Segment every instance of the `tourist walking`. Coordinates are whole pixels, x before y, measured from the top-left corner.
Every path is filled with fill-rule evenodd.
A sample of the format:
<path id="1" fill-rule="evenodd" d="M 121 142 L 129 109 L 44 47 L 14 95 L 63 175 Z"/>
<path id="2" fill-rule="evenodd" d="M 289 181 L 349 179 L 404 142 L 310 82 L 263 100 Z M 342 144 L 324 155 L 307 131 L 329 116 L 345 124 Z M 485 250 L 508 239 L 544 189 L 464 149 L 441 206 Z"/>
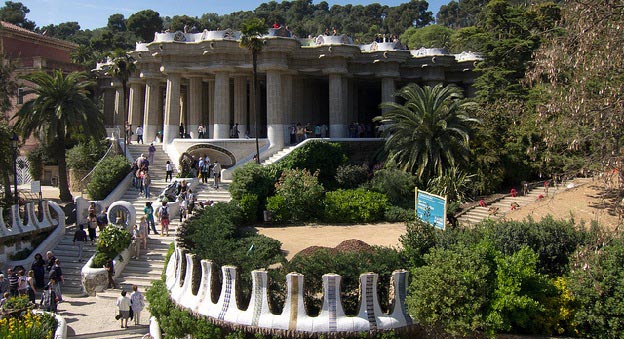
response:
<path id="1" fill-rule="evenodd" d="M 20 296 L 27 295 L 28 283 L 28 278 L 25 271 L 21 268 L 18 273 L 18 293 Z"/>
<path id="2" fill-rule="evenodd" d="M 163 202 L 161 208 L 160 206 L 160 211 L 159 216 L 161 223 L 161 236 L 168 236 L 169 234 L 169 225 L 170 221 L 169 220 L 169 213 L 167 205 L 167 202 Z"/>
<path id="3" fill-rule="evenodd" d="M 214 187 L 217 189 L 219 189 L 220 180 L 221 172 L 221 166 L 219 162 L 217 161 L 216 160 L 213 167 L 214 181 Z"/>
<path id="4" fill-rule="evenodd" d="M 27 289 L 26 293 L 29 299 L 34 305 L 36 301 L 35 299 L 36 291 L 34 275 L 34 271 L 33 270 L 29 270 L 27 276 Z"/>
<path id="5" fill-rule="evenodd" d="M 33 263 L 31 264 L 31 268 L 34 272 L 35 282 L 35 286 L 38 288 L 43 288 L 44 286 L 45 268 L 45 262 L 41 254 L 37 253 L 35 255 Z"/>
<path id="6" fill-rule="evenodd" d="M 199 139 L 203 139 L 205 134 L 205 129 L 203 125 L 201 123 L 198 127 L 198 137 Z"/>
<path id="7" fill-rule="evenodd" d="M 103 209 L 97 216 L 96 219 L 98 228 L 101 233 L 103 230 L 108 224 L 107 209 Z"/>
<path id="8" fill-rule="evenodd" d="M 180 138 L 184 138 L 185 136 L 185 128 L 183 123 L 181 123 L 179 127 L 179 136 Z"/>
<path id="9" fill-rule="evenodd" d="M 200 161 L 200 167 L 201 179 L 202 183 L 207 183 L 209 178 L 209 170 L 211 163 L 210 165 L 210 160 L 207 156 L 203 161 Z"/>
<path id="10" fill-rule="evenodd" d="M 4 274 L 0 274 L 0 296 L 4 295 L 4 293 L 8 293 L 9 289 L 9 284 L 7 278 L 6 280 Z"/>
<path id="11" fill-rule="evenodd" d="M 62 296 L 61 287 L 64 282 L 64 278 L 61 267 L 60 268 L 60 263 L 59 259 L 55 259 L 54 265 L 53 266 L 50 271 L 48 276 L 49 280 L 53 279 L 56 283 L 55 284 L 55 290 L 58 302 L 62 302 L 63 301 Z"/>
<path id="12" fill-rule="evenodd" d="M 140 314 L 143 309 L 144 309 L 145 305 L 144 297 L 142 293 L 138 290 L 138 286 L 133 284 L 132 289 L 133 291 L 130 297 L 131 303 L 131 307 L 133 311 L 134 321 L 135 325 L 140 325 Z"/>
<path id="13" fill-rule="evenodd" d="M 73 243 L 78 246 L 78 262 L 82 262 L 83 260 L 82 256 L 83 252 L 84 243 L 87 241 L 87 236 L 85 231 L 84 230 L 84 225 L 79 225 L 79 227 L 74 234 Z M 89 224 L 89 231 L 91 234 L 91 221 Z M 95 228 L 98 224 L 94 224 L 93 233 L 95 233 Z"/>
<path id="14" fill-rule="evenodd" d="M 131 302 L 129 298 L 125 295 L 127 294 L 125 290 L 121 290 L 121 296 L 117 298 L 116 305 L 118 307 L 119 311 L 119 318 L 121 322 L 121 328 L 127 328 L 128 326 L 128 319 L 130 316 L 130 312 Z"/>
<path id="15" fill-rule="evenodd" d="M 147 250 L 147 243 L 148 231 L 149 227 L 145 216 L 142 216 L 139 224 L 140 244 L 143 249 Z"/>
<path id="16" fill-rule="evenodd" d="M 149 199 L 150 197 L 151 177 L 149 173 L 150 172 L 146 170 L 143 175 L 143 188 L 145 196 L 145 198 Z"/>
<path id="17" fill-rule="evenodd" d="M 114 268 L 114 263 L 113 259 L 109 258 L 105 264 L 104 267 L 107 272 L 107 279 L 108 281 L 107 288 L 118 288 L 116 283 L 114 280 L 115 271 Z"/>
<path id="18" fill-rule="evenodd" d="M 154 145 L 152 141 L 148 149 L 148 159 L 149 163 L 153 165 L 154 163 L 154 156 L 156 151 L 156 147 Z"/>
<path id="19" fill-rule="evenodd" d="M 133 225 L 133 229 L 131 235 L 131 247 L 133 251 L 133 254 L 132 259 L 138 259 L 140 256 L 140 249 L 142 240 L 141 239 L 141 235 L 139 231 L 138 225 L 134 224 L 136 225 Z"/>
<path id="20" fill-rule="evenodd" d="M 136 129 L 137 141 L 137 145 L 140 141 L 141 144 L 145 143 L 143 141 L 143 129 L 141 125 L 139 125 Z"/>
<path id="21" fill-rule="evenodd" d="M 158 235 L 158 233 L 155 226 L 154 215 L 154 210 L 151 202 L 146 202 L 146 205 L 143 211 L 146 217 L 146 220 L 148 225 L 147 229 L 147 233 L 149 234 L 150 226 L 154 233 L 154 234 Z"/>
<path id="22" fill-rule="evenodd" d="M 166 174 L 165 181 L 166 183 L 168 179 L 172 181 L 172 179 L 173 167 L 170 161 L 167 161 L 165 165 Z"/>
<path id="23" fill-rule="evenodd" d="M 88 217 L 87 224 L 89 236 L 89 240 L 90 240 L 92 245 L 95 244 L 96 236 L 96 230 L 98 227 L 98 222 L 97 217 L 94 215 Z M 80 225 L 80 230 L 83 230 L 83 225 Z M 78 229 L 77 232 L 79 231 Z"/>
<path id="24" fill-rule="evenodd" d="M 57 313 L 57 307 L 58 303 L 55 288 L 56 283 L 53 278 L 49 283 L 49 284 L 44 287 L 40 303 L 41 309 L 47 312 Z"/>
<path id="25" fill-rule="evenodd" d="M 47 251 L 46 254 L 47 263 L 46 266 L 46 270 L 49 272 L 52 268 L 53 267 L 56 260 L 56 258 L 53 253 L 52 251 Z"/>
<path id="26" fill-rule="evenodd" d="M 18 292 L 19 278 L 16 273 L 13 269 L 9 268 L 8 270 L 7 268 L 7 277 L 9 289 L 9 293 L 11 297 L 13 297 L 18 296 Z"/>

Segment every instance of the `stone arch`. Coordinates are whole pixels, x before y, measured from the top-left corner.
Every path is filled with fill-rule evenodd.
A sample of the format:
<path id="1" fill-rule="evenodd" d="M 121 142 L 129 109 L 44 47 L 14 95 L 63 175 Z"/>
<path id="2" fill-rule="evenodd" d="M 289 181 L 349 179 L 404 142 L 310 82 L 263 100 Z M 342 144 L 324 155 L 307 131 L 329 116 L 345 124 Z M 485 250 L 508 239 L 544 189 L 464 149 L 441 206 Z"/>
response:
<path id="1" fill-rule="evenodd" d="M 192 155 L 195 159 L 199 159 L 199 157 L 204 157 L 208 156 L 212 162 L 218 161 L 221 165 L 224 170 L 235 165 L 237 161 L 233 153 L 226 149 L 222 147 L 211 144 L 197 144 L 188 148 L 185 152 Z"/>

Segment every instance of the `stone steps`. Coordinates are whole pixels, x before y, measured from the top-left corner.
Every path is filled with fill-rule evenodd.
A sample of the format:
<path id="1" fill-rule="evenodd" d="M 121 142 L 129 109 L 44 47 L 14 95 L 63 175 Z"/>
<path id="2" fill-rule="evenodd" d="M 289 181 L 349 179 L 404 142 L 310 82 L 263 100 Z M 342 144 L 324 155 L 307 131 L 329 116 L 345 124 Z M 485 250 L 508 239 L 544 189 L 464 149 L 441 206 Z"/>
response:
<path id="1" fill-rule="evenodd" d="M 266 166 L 267 165 L 275 163 L 278 159 L 280 159 L 288 154 L 297 147 L 295 146 L 297 145 L 293 146 L 287 147 L 281 150 L 274 154 L 270 157 L 262 162 L 262 164 Z"/>
<path id="2" fill-rule="evenodd" d="M 130 327 L 126 329 L 122 329 L 120 328 L 113 330 L 103 332 L 93 333 L 89 333 L 78 335 L 71 336 L 72 338 L 77 339 L 90 339 L 94 338 L 103 339 L 126 339 L 143 338 L 148 331 L 149 333 L 149 325 L 132 325 L 133 320 L 129 320 Z M 119 324 L 116 325 L 119 327 Z"/>

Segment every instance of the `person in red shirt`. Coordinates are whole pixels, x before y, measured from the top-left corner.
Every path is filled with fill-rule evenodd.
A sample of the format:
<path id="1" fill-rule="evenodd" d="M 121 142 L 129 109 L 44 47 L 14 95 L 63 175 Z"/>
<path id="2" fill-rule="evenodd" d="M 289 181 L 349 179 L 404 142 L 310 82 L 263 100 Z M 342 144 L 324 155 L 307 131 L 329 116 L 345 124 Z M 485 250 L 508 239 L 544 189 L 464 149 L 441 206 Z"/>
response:
<path id="1" fill-rule="evenodd" d="M 280 25 L 276 22 L 274 22 L 273 27 L 275 29 L 279 29 L 280 27 Z"/>
<path id="2" fill-rule="evenodd" d="M 515 188 L 512 188 L 510 191 L 510 193 L 512 197 L 516 197 L 517 196 L 517 192 Z"/>

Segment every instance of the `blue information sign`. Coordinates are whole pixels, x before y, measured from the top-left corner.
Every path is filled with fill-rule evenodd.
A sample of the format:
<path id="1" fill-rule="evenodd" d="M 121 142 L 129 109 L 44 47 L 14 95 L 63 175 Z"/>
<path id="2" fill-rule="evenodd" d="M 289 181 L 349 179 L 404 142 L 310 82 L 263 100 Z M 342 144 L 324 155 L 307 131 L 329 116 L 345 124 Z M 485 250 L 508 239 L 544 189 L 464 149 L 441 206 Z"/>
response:
<path id="1" fill-rule="evenodd" d="M 419 219 L 430 224 L 437 228 L 444 230 L 446 223 L 446 198 L 416 189 L 416 214 Z"/>

